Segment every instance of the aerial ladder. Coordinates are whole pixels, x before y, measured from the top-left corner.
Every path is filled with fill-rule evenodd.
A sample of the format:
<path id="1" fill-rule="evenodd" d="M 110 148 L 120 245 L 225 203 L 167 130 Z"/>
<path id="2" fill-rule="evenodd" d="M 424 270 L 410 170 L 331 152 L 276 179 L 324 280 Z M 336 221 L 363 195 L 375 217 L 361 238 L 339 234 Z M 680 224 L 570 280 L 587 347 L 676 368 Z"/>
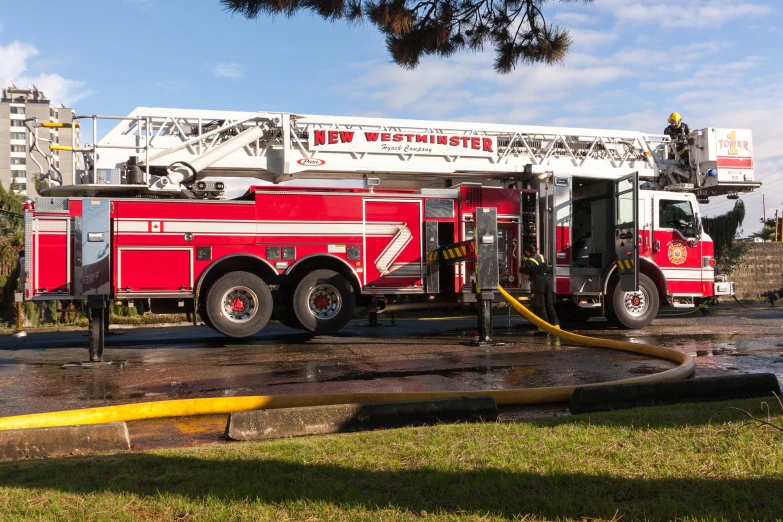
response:
<path id="1" fill-rule="evenodd" d="M 761 185 L 754 178 L 751 131 L 708 128 L 692 132 L 687 143 L 690 150 L 686 163 L 678 153 L 683 144 L 673 143 L 668 136 L 631 131 L 356 117 L 303 115 L 289 113 L 194 110 L 137 107 L 128 117 L 77 116 L 73 124 L 92 130 L 94 144 L 78 145 L 75 132 L 72 145 L 49 144 L 51 150 L 74 151 L 74 175 L 69 184 L 52 187 L 48 195 L 151 195 L 187 198 L 224 199 L 228 179 L 253 178 L 275 184 L 297 179 L 348 180 L 356 179 L 390 188 L 431 188 L 463 182 L 517 183 L 534 176 L 542 179 L 550 174 L 617 179 L 637 172 L 646 188 L 695 193 L 703 204 L 712 196 L 736 197 Z M 99 124 L 109 120 L 119 122 L 102 139 L 96 140 Z"/>

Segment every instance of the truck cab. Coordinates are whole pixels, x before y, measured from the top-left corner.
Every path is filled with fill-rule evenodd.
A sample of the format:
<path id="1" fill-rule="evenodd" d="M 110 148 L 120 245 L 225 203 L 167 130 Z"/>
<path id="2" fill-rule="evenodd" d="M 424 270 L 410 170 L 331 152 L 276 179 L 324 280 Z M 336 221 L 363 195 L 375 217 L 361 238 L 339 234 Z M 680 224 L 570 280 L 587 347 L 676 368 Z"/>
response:
<path id="1" fill-rule="evenodd" d="M 543 189 L 546 214 L 543 224 L 551 227 L 554 235 L 545 235 L 544 250 L 551 256 L 553 284 L 565 317 L 583 319 L 604 314 L 610 322 L 620 327 L 639 328 L 651 323 L 662 303 L 681 308 L 693 308 L 699 299 L 732 293 L 732 285 L 716 280 L 713 241 L 703 230 L 697 198 L 694 194 L 640 189 L 636 179 L 606 180 L 556 176 Z"/>

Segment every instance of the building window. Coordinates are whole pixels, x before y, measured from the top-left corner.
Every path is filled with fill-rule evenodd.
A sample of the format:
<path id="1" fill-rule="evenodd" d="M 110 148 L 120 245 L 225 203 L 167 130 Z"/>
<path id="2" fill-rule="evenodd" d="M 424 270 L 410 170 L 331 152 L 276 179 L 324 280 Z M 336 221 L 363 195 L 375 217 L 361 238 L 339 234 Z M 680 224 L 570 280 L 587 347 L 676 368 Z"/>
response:
<path id="1" fill-rule="evenodd" d="M 17 139 L 24 140 L 25 138 L 25 133 L 13 132 L 11 132 L 10 135 L 10 139 Z"/>
<path id="2" fill-rule="evenodd" d="M 26 171 L 22 170 L 11 170 L 12 176 L 12 177 L 17 178 L 26 178 Z"/>
<path id="3" fill-rule="evenodd" d="M 26 146 L 24 145 L 11 145 L 11 152 L 25 152 L 26 150 Z"/>
<path id="4" fill-rule="evenodd" d="M 26 163 L 26 158 L 20 158 L 15 157 L 11 158 L 11 164 L 14 165 L 25 165 Z"/>
<path id="5" fill-rule="evenodd" d="M 23 107 L 16 107 L 12 106 L 11 108 L 10 106 L 10 113 L 13 114 L 24 114 L 25 112 L 25 108 Z"/>
<path id="6" fill-rule="evenodd" d="M 12 183 L 11 187 L 12 191 L 17 193 L 26 192 L 26 183 Z"/>
<path id="7" fill-rule="evenodd" d="M 24 127 L 24 125 L 23 120 L 15 119 L 11 119 L 10 122 L 10 126 L 13 127 Z"/>

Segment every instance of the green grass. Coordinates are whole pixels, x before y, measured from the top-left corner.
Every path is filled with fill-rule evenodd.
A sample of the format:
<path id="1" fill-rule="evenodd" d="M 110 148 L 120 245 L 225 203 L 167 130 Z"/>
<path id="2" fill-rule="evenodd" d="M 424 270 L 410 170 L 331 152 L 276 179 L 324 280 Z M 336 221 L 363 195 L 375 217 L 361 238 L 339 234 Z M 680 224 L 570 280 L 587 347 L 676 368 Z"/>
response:
<path id="1" fill-rule="evenodd" d="M 741 413 L 720 408 L 739 405 L 766 418 L 760 399 L 722 403 L 693 404 L 502 424 L 465 424 L 313 437 L 258 443 L 241 443 L 85 458 L 0 463 L 0 520 L 357 520 L 579 520 L 774 520 L 783 518 L 783 434 L 769 427 L 758 428 L 745 422 Z M 783 417 L 773 414 L 772 421 L 779 424 Z M 773 398 L 769 404 L 781 412 Z"/>

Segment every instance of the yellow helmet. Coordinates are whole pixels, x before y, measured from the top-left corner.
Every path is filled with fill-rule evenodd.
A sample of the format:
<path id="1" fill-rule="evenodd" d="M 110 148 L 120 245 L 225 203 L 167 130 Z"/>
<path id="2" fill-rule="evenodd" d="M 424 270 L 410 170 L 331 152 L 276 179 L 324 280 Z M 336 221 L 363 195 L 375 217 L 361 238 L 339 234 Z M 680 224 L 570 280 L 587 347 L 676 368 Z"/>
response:
<path id="1" fill-rule="evenodd" d="M 677 124 L 682 121 L 682 116 L 677 112 L 672 112 L 668 119 L 668 122 L 672 124 Z"/>

